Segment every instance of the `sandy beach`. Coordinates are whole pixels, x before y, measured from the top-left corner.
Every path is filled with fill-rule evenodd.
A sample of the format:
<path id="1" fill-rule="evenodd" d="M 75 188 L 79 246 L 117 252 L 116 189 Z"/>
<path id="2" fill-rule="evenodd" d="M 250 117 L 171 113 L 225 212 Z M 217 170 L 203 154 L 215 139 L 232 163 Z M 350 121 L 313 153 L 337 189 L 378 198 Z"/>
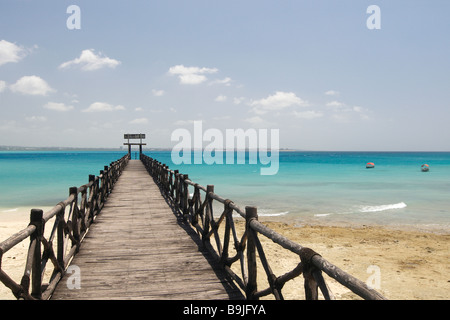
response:
<path id="1" fill-rule="evenodd" d="M 389 299 L 396 300 L 442 300 L 450 298 L 450 235 L 401 230 L 393 230 L 380 227 L 363 227 L 359 228 L 324 226 L 296 226 L 292 224 L 276 221 L 262 221 L 269 227 L 297 243 L 314 250 L 327 260 L 352 275 L 365 282 L 378 270 L 379 274 L 379 292 Z M 299 258 L 294 254 L 280 247 L 269 240 L 261 236 L 271 268 L 277 276 L 293 269 L 299 263 Z M 2 269 L 19 283 L 23 272 L 29 242 L 25 240 L 2 257 Z M 0 212 L 0 242 L 27 226 L 29 217 L 29 210 L 20 210 L 16 212 Z M 303 280 L 301 276 L 285 284 L 283 294 L 286 299 L 304 299 Z M 326 280 L 336 299 L 341 300 L 360 299 L 342 285 L 324 275 Z M 9 289 L 0 283 L 0 299 L 15 299 Z M 258 279 L 258 286 L 261 290 L 266 287 L 266 277 L 261 267 Z M 238 220 L 237 226 L 241 231 L 244 223 Z"/>
<path id="2" fill-rule="evenodd" d="M 396 230 L 379 227 L 368 227 L 354 228 L 326 226 L 308 226 L 296 227 L 292 224 L 274 221 L 263 221 L 264 224 L 293 241 L 314 250 L 331 263 L 364 282 L 376 285 L 372 280 L 376 269 L 379 273 L 379 287 L 378 291 L 390 300 L 441 300 L 450 298 L 450 279 L 449 275 L 450 267 L 448 263 L 450 259 L 450 235 L 446 235 L 413 231 Z M 260 237 L 274 274 L 278 276 L 293 269 L 299 261 L 298 257 L 264 237 Z M 287 283 L 283 289 L 284 299 L 304 299 L 303 278 L 299 277 Z M 325 279 L 332 292 L 337 300 L 344 300 L 361 299 L 349 290 L 324 274 Z M 268 287 L 261 267 L 261 274 L 258 285 L 260 289 Z"/>
<path id="3" fill-rule="evenodd" d="M 22 207 L 9 210 L 0 211 L 0 242 L 2 242 L 14 234 L 28 227 L 31 208 L 24 208 Z M 24 272 L 27 252 L 28 252 L 29 240 L 25 240 L 4 254 L 1 263 L 2 270 L 6 272 L 6 273 L 19 284 Z M 14 295 L 11 293 L 10 289 L 5 286 L 0 281 L 0 300 L 15 299 Z M 51 209 L 51 207 L 42 207 L 41 209 L 45 212 Z M 48 236 L 52 222 L 47 228 L 46 235 Z"/>

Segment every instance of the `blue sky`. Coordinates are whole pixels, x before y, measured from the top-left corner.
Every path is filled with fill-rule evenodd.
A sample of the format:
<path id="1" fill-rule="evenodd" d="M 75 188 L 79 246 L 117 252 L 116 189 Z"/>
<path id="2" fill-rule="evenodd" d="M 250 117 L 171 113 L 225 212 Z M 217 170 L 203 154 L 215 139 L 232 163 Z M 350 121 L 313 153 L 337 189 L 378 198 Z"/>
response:
<path id="1" fill-rule="evenodd" d="M 174 147 L 169 137 L 176 128 L 192 129 L 192 121 L 202 120 L 204 129 L 263 128 L 280 130 L 280 147 L 313 150 L 423 150 L 450 151 L 450 19 L 450 2 L 444 0 L 420 1 L 343 0 L 339 1 L 206 0 L 122 1 L 58 1 L 2 0 L 0 4 L 0 145 L 90 147 L 118 147 L 123 143 L 123 133 L 146 133 L 148 145 L 154 147 Z M 368 30 L 366 22 L 370 15 L 366 12 L 370 4 L 380 7 L 381 29 Z M 80 7 L 80 29 L 68 30 L 66 23 L 71 14 L 66 12 L 70 4 Z"/>

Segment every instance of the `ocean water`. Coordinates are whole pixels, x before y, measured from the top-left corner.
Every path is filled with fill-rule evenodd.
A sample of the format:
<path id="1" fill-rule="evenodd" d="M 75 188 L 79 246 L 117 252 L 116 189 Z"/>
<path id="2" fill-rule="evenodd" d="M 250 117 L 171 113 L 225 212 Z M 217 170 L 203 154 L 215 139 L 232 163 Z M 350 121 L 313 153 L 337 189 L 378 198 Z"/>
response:
<path id="1" fill-rule="evenodd" d="M 260 165 L 243 164 L 239 165 L 172 165 L 169 152 L 149 152 L 148 155 L 188 175 L 190 179 L 204 186 L 211 184 L 215 185 L 215 193 L 232 200 L 243 209 L 247 205 L 257 206 L 259 216 L 273 217 L 277 219 L 293 221 L 297 224 L 354 225 L 387 225 L 397 228 L 409 228 L 442 232 L 450 232 L 450 152 L 280 152 L 278 174 L 270 176 L 260 175 Z M 429 164 L 430 172 L 421 172 L 421 164 Z M 375 169 L 366 169 L 367 162 L 375 162 Z"/>
<path id="2" fill-rule="evenodd" d="M 18 207 L 28 207 L 53 206 L 68 197 L 70 187 L 83 185 L 89 182 L 89 174 L 98 175 L 103 168 L 123 156 L 127 152 L 85 151 L 9 151 L 1 151 L 0 156 L 0 211 L 8 211 L 13 212 Z"/>
<path id="3" fill-rule="evenodd" d="M 261 165 L 255 164 L 200 164 L 173 164 L 170 151 L 145 151 L 146 154 L 189 176 L 191 180 L 204 186 L 211 184 L 215 186 L 215 192 L 224 198 L 232 199 L 241 209 L 248 205 L 257 206 L 259 216 L 289 221 L 298 224 L 353 225 L 384 225 L 449 233 L 450 229 L 450 152 L 280 152 L 278 174 L 271 175 L 260 175 Z M 68 196 L 69 187 L 87 183 L 89 174 L 98 174 L 102 167 L 123 156 L 125 152 L 83 151 L 30 152 L 0 152 L 0 212 L 13 214 L 17 207 L 53 206 Z M 421 172 L 420 167 L 426 163 L 430 165 L 430 172 Z M 366 162 L 375 162 L 375 169 L 365 169 Z"/>

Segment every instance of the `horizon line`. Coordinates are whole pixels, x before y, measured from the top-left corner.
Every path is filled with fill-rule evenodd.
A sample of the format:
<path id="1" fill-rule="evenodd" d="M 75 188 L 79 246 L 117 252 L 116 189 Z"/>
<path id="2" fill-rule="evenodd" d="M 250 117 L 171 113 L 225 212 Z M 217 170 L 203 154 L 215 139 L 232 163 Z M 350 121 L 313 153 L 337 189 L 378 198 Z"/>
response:
<path id="1" fill-rule="evenodd" d="M 128 152 L 127 148 L 119 147 L 75 147 L 47 146 L 16 146 L 0 145 L 0 151 L 42 151 L 49 150 L 47 151 L 55 150 L 62 151 L 67 150 L 90 151 L 99 150 L 97 151 L 108 150 L 121 151 Z M 331 150 L 333 149 L 323 150 L 300 149 L 292 148 L 279 148 L 278 151 L 281 152 L 398 152 L 396 153 L 405 152 L 430 152 L 428 153 L 436 152 L 450 152 L 450 150 L 430 150 L 426 151 L 422 150 Z M 150 148 L 149 147 L 141 149 L 144 151 L 170 151 L 174 149 L 170 147 L 156 147 Z M 259 148 L 253 149 L 236 149 L 236 148 L 232 151 L 259 151 Z M 191 151 L 204 151 L 205 149 L 192 148 Z M 211 150 L 226 152 L 226 149 L 221 149 L 219 150 L 213 149 Z M 135 150 L 134 152 L 139 152 L 139 150 Z M 266 149 L 267 152 L 271 149 Z"/>

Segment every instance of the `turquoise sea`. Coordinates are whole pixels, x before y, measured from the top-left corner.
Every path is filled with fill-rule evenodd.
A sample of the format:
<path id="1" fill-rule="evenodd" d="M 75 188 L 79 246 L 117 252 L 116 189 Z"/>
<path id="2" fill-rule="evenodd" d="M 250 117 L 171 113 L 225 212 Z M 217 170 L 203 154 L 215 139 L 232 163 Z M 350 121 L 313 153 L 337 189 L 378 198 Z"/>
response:
<path id="1" fill-rule="evenodd" d="M 170 151 L 145 151 L 144 153 L 188 175 L 190 179 L 204 186 L 211 184 L 215 186 L 215 192 L 225 198 L 229 198 L 242 208 L 248 205 L 257 206 L 259 215 L 294 222 L 298 225 L 307 224 L 348 225 L 386 225 L 401 228 L 411 228 L 448 233 L 450 229 L 450 152 L 280 152 L 278 173 L 271 176 L 260 175 L 260 165 L 248 164 L 191 164 L 173 165 Z M 68 196 L 69 187 L 87 183 L 89 174 L 97 174 L 106 165 L 124 155 L 125 151 L 110 152 L 102 151 L 23 151 L 19 152 L 0 152 L 0 212 L 12 214 L 17 207 L 28 207 L 53 206 Z M 430 172 L 421 172 L 421 165 L 427 163 L 430 167 Z M 375 162 L 375 169 L 366 169 L 366 162 Z"/>
<path id="2" fill-rule="evenodd" d="M 98 175 L 103 168 L 126 154 L 126 152 L 62 151 L 1 151 L 0 156 L 0 210 L 13 210 L 17 207 L 38 206 L 53 206 L 68 197 L 70 187 L 82 185 L 88 183 L 90 174 Z"/>

